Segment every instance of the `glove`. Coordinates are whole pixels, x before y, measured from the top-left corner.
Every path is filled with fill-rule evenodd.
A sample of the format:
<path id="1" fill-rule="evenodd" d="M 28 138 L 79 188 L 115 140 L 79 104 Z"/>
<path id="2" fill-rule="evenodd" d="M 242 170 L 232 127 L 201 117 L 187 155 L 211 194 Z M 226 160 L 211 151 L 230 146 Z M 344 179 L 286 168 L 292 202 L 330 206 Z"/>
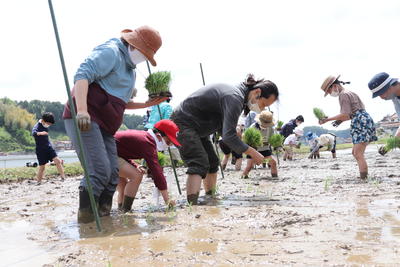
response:
<path id="1" fill-rule="evenodd" d="M 339 120 L 335 120 L 332 124 L 334 127 L 338 127 L 343 121 Z"/>
<path id="2" fill-rule="evenodd" d="M 90 115 L 86 112 L 78 112 L 78 114 L 76 116 L 77 123 L 80 130 L 83 131 L 88 131 L 90 128 L 91 121 L 90 119 Z"/>
<path id="3" fill-rule="evenodd" d="M 385 148 L 384 146 L 381 146 L 378 151 L 380 155 L 381 154 L 383 156 L 388 152 Z"/>

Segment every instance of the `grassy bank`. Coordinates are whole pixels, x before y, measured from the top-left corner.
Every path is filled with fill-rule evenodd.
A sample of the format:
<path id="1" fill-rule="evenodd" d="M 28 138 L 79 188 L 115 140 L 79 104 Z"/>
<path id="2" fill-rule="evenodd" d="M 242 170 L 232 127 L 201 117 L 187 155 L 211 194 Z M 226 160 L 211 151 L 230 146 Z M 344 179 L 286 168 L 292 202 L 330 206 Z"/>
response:
<path id="1" fill-rule="evenodd" d="M 4 168 L 0 169 L 0 183 L 5 182 L 20 181 L 24 179 L 28 179 L 35 178 L 38 168 L 26 167 L 17 167 L 15 168 Z M 66 176 L 77 176 L 83 174 L 83 170 L 80 163 L 72 163 L 68 164 L 65 164 L 64 169 Z M 56 166 L 46 166 L 45 174 L 45 178 L 50 178 L 59 177 L 58 172 Z"/>

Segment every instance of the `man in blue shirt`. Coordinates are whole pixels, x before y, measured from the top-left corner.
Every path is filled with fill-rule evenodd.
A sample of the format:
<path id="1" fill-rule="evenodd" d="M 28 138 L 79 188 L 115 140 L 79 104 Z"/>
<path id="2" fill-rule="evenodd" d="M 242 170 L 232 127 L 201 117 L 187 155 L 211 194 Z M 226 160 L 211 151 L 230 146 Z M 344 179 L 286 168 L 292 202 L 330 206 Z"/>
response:
<path id="1" fill-rule="evenodd" d="M 53 161 L 56 165 L 62 180 L 66 179 L 65 178 L 62 162 L 58 157 L 49 140 L 48 135 L 48 128 L 55 123 L 53 114 L 50 112 L 45 112 L 42 117 L 35 125 L 32 130 L 32 134 L 35 140 L 36 146 L 36 153 L 39 164 L 39 169 L 37 175 L 37 181 L 39 186 L 43 178 L 45 169 L 45 165 L 49 162 Z"/>

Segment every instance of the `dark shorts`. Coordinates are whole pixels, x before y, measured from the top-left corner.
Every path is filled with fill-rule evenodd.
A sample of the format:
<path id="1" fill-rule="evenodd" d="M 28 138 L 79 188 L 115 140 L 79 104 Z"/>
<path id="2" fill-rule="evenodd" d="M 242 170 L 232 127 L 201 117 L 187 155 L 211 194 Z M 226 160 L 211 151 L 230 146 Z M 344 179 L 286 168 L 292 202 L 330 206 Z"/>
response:
<path id="1" fill-rule="evenodd" d="M 265 157 L 271 156 L 272 155 L 272 151 L 270 150 L 266 150 L 262 151 L 257 151 Z M 251 156 L 247 155 L 246 157 L 247 159 L 251 159 Z"/>
<path id="2" fill-rule="evenodd" d="M 216 153 L 212 143 L 209 137 L 200 137 L 196 130 L 189 127 L 183 124 L 179 123 L 179 121 L 174 121 L 178 126 L 180 130 L 177 136 L 177 140 L 179 141 L 182 146 L 178 148 L 183 161 L 185 162 L 188 167 L 186 174 L 195 174 L 199 175 L 204 179 L 208 173 L 217 173 L 219 164 L 219 159 Z"/>
<path id="3" fill-rule="evenodd" d="M 227 155 L 231 153 L 232 153 L 232 156 L 238 159 L 238 158 L 242 158 L 243 157 L 242 154 L 238 154 L 234 151 L 229 148 L 223 141 L 219 141 L 219 146 L 224 154 Z"/>
<path id="4" fill-rule="evenodd" d="M 44 165 L 47 163 L 52 161 L 57 155 L 55 151 L 52 147 L 49 147 L 45 149 L 36 150 L 37 160 L 38 158 L 39 165 Z"/>

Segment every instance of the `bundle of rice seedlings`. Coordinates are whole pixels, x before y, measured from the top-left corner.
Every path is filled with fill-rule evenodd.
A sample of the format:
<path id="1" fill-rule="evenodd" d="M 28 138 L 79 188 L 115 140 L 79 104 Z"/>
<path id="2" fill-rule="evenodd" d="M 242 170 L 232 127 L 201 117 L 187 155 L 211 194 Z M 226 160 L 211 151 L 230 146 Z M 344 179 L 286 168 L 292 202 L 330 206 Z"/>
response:
<path id="1" fill-rule="evenodd" d="M 284 123 L 284 122 L 279 120 L 277 123 L 277 129 L 281 129 Z"/>
<path id="2" fill-rule="evenodd" d="M 166 166 L 167 162 L 167 156 L 161 152 L 158 152 L 158 161 L 161 167 L 162 167 Z"/>
<path id="3" fill-rule="evenodd" d="M 318 108 L 314 108 L 313 110 L 314 114 L 318 119 L 319 120 L 321 120 L 328 117 L 326 115 L 323 111 L 323 110 Z"/>
<path id="4" fill-rule="evenodd" d="M 256 148 L 262 146 L 262 136 L 261 131 L 253 127 L 251 127 L 246 129 L 243 135 L 243 141 L 250 146 L 254 148 Z"/>
<path id="5" fill-rule="evenodd" d="M 269 141 L 268 141 L 270 145 L 274 148 L 276 148 L 281 147 L 284 141 L 284 137 L 282 135 L 278 134 L 273 134 L 269 139 Z"/>
<path id="6" fill-rule="evenodd" d="M 390 151 L 397 148 L 400 148 L 400 137 L 390 137 L 386 142 L 385 146 L 380 147 L 379 152 L 382 155 L 384 155 Z"/>
<path id="7" fill-rule="evenodd" d="M 145 83 L 145 87 L 148 91 L 149 93 L 149 97 L 152 98 L 160 96 L 165 97 L 172 97 L 172 95 L 169 91 L 169 86 L 171 79 L 171 73 L 167 71 L 158 71 L 160 72 L 155 72 L 151 74 L 146 78 Z"/>

